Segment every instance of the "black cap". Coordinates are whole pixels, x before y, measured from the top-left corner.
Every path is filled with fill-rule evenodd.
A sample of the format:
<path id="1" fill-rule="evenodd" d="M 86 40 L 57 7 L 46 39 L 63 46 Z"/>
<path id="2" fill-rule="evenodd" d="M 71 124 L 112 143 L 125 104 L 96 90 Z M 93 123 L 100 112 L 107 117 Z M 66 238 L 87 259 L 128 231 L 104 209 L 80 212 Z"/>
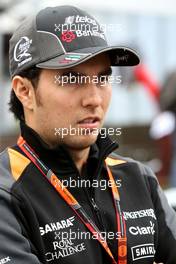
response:
<path id="1" fill-rule="evenodd" d="M 135 51 L 126 47 L 112 46 L 108 45 L 103 31 L 101 27 L 95 19 L 87 13 L 73 6 L 58 6 L 56 7 L 48 7 L 42 10 L 35 16 L 25 19 L 15 32 L 10 40 L 10 49 L 9 53 L 10 61 L 10 72 L 11 76 L 18 74 L 22 71 L 35 66 L 39 68 L 54 69 L 61 69 L 75 66 L 103 52 L 108 52 L 110 56 L 112 66 L 133 66 L 139 64 L 139 58 Z"/>

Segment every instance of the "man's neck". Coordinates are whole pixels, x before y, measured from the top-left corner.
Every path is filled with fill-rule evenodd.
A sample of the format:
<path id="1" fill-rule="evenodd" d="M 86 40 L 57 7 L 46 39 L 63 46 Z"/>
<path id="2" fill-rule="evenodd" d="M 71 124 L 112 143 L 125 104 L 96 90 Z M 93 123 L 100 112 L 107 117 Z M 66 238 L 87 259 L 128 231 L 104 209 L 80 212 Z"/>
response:
<path id="1" fill-rule="evenodd" d="M 90 147 L 87 148 L 82 150 L 72 149 L 68 149 L 68 151 L 74 162 L 81 176 L 81 174 L 83 166 L 87 161 L 90 149 Z"/>

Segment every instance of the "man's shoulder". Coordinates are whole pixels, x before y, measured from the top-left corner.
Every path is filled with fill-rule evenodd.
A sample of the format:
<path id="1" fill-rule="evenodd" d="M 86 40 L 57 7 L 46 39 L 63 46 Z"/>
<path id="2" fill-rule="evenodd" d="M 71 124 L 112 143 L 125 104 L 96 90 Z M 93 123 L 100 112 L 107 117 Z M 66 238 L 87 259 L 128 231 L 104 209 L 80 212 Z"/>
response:
<path id="1" fill-rule="evenodd" d="M 151 177 L 156 180 L 156 177 L 151 168 L 145 164 L 140 161 L 134 159 L 129 157 L 125 157 L 117 154 L 113 152 L 106 158 L 106 162 L 108 166 L 112 167 L 116 168 L 115 169 L 120 167 L 122 169 L 128 167 L 131 169 L 129 170 L 138 170 L 140 175 L 147 177 Z"/>
<path id="2" fill-rule="evenodd" d="M 3 190 L 11 191 L 12 186 L 17 182 L 25 168 L 27 167 L 30 162 L 25 156 L 20 153 L 13 147 L 7 147 L 4 151 L 0 153 L 0 188 L 5 189 Z"/>

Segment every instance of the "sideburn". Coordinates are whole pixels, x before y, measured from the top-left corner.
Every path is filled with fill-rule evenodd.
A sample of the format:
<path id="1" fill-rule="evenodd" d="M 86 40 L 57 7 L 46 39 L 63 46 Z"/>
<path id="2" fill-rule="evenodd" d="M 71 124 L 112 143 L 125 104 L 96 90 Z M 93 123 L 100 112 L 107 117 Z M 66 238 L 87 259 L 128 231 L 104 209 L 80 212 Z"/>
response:
<path id="1" fill-rule="evenodd" d="M 38 89 L 33 88 L 35 89 L 34 90 L 36 101 L 37 106 L 39 107 L 43 106 L 42 100 L 39 92 Z"/>

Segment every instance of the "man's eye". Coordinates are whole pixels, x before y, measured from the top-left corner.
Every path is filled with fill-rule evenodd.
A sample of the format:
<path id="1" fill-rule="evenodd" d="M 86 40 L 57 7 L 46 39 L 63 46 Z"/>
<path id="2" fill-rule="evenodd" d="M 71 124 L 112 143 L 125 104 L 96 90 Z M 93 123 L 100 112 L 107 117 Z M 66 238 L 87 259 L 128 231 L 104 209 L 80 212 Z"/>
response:
<path id="1" fill-rule="evenodd" d="M 68 76 L 68 83 L 77 83 L 79 78 L 77 77 L 79 76 L 71 75 L 73 76 Z"/>
<path id="2" fill-rule="evenodd" d="M 65 83 L 70 84 L 78 84 L 79 82 L 79 76 L 78 75 L 70 74 L 65 76 L 64 77 Z"/>

